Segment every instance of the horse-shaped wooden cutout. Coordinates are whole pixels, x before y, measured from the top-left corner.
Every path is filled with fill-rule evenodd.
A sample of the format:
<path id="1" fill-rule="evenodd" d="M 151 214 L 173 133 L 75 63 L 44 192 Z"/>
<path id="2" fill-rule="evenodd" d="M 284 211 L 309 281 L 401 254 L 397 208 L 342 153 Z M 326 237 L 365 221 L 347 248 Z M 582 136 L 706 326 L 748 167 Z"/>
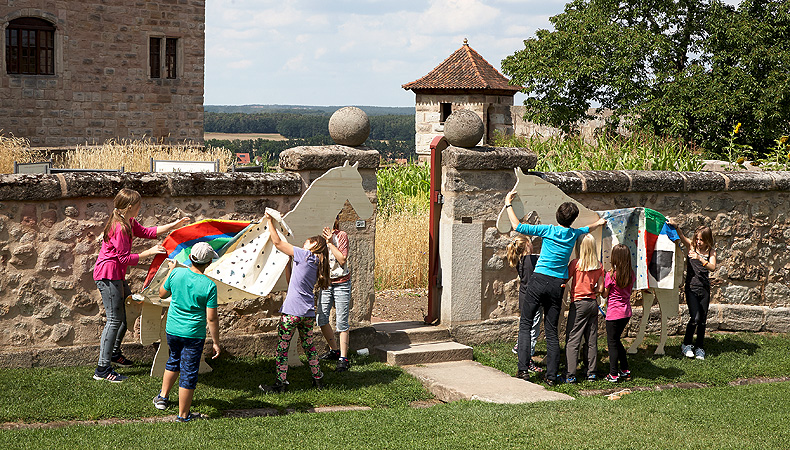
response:
<path id="1" fill-rule="evenodd" d="M 218 287 L 218 303 L 227 303 L 246 298 L 255 298 L 274 292 L 287 289 L 284 273 L 289 258 L 272 247 L 269 231 L 261 224 L 249 228 L 225 253 L 222 257 L 207 268 L 206 275 L 216 282 Z M 295 207 L 280 219 L 279 214 L 273 213 L 281 237 L 298 246 L 309 237 L 321 234 L 323 227 L 330 226 L 348 201 L 360 218 L 368 219 L 373 215 L 374 207 L 364 190 L 361 176 L 358 171 L 358 162 L 350 166 L 347 160 L 343 166 L 332 168 L 311 183 L 300 198 Z M 151 376 L 163 376 L 169 351 L 165 335 L 166 315 L 164 310 L 169 304 L 169 299 L 158 299 L 158 290 L 167 274 L 166 268 L 160 270 L 146 290 L 145 295 L 139 297 L 143 303 L 141 317 L 141 343 L 146 346 L 158 341 L 160 345 L 152 365 Z M 290 365 L 299 365 L 295 344 L 298 339 L 293 339 L 289 360 Z M 251 274 L 250 279 L 259 280 L 253 285 L 256 289 L 252 294 L 248 291 L 247 274 Z M 235 263 L 237 273 L 232 274 L 223 272 L 231 263 Z M 200 373 L 212 370 L 202 359 Z M 271 267 L 270 273 L 263 273 L 256 266 Z"/>
<path id="2" fill-rule="evenodd" d="M 513 190 L 518 194 L 513 200 L 512 207 L 515 214 L 522 221 L 533 213 L 537 214 L 542 223 L 557 225 L 555 215 L 557 207 L 564 202 L 573 202 L 579 209 L 579 216 L 574 223 L 575 226 L 583 226 L 592 223 L 602 216 L 606 218 L 611 211 L 594 212 L 566 195 L 561 189 L 535 175 L 526 175 L 517 167 L 515 171 L 517 180 Z M 671 269 L 671 283 L 662 283 L 662 287 L 657 287 L 654 279 L 643 286 L 643 314 L 635 340 L 628 349 L 628 353 L 635 353 L 643 341 L 648 322 L 653 301 L 646 302 L 648 295 L 658 303 L 661 311 L 661 325 L 660 342 L 654 354 L 664 354 L 664 348 L 668 333 L 667 319 L 678 315 L 679 309 L 678 288 L 682 279 L 683 269 L 681 252 L 674 252 L 674 262 Z M 602 255 L 602 262 L 607 270 L 610 268 L 609 257 L 612 245 L 618 243 L 612 241 L 611 223 L 592 232 Z M 498 217 L 497 226 L 499 233 L 508 233 L 513 230 L 504 207 Z M 630 248 L 637 243 L 631 243 Z M 607 235 L 610 239 L 605 239 Z"/>

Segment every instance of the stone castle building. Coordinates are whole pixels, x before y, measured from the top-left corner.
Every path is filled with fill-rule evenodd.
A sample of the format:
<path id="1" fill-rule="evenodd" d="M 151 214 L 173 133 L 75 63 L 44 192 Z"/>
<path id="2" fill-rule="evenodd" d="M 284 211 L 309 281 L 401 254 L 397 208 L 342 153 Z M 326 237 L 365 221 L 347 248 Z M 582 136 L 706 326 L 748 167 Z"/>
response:
<path id="1" fill-rule="evenodd" d="M 472 110 L 482 119 L 485 131 L 479 145 L 487 145 L 498 131 L 508 136 L 514 132 L 511 110 L 514 96 L 521 88 L 510 84 L 508 79 L 469 46 L 465 38 L 463 45 L 438 66 L 422 78 L 402 86 L 405 90 L 411 90 L 416 94 L 415 137 L 416 153 L 421 156 L 430 155 L 430 144 L 434 137 L 443 135 L 443 126 L 445 121 L 453 111 L 460 109 Z"/>
<path id="2" fill-rule="evenodd" d="M 0 132 L 29 139 L 32 146 L 56 147 L 100 143 L 112 138 L 153 138 L 167 142 L 202 141 L 205 43 L 205 0 L 164 0 L 158 1 L 118 0 L 9 0 L 0 6 Z"/>

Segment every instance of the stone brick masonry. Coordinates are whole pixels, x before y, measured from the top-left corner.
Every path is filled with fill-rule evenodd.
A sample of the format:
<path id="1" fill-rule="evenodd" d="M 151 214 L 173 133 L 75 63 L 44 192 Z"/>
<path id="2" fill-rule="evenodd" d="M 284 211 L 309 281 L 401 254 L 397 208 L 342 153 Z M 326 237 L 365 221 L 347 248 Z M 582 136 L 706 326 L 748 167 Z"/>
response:
<path id="1" fill-rule="evenodd" d="M 205 0 L 166 0 L 158 1 L 126 0 L 9 0 L 0 5 L 0 102 L 0 131 L 31 140 L 31 145 L 51 147 L 103 142 L 111 138 L 152 138 L 169 142 L 202 142 L 205 44 Z M 5 29 L 10 21 L 23 17 L 33 17 L 46 20 L 55 26 L 55 75 L 20 75 L 7 73 L 5 54 Z M 175 79 L 151 78 L 149 67 L 149 41 L 150 37 L 177 38 L 177 75 Z"/>

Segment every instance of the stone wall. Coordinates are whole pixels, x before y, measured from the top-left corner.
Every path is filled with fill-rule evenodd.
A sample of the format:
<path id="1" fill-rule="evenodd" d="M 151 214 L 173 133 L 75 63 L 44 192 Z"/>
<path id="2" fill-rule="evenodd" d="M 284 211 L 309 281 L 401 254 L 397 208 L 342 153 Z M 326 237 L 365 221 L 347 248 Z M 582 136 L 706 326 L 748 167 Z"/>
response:
<path id="1" fill-rule="evenodd" d="M 204 45 L 205 0 L 134 1 L 127 0 L 10 0 L 0 5 L 0 103 L 0 131 L 29 139 L 32 146 L 71 146 L 88 143 L 101 143 L 110 138 L 154 138 L 168 142 L 185 141 L 203 142 Z M 8 74 L 5 65 L 5 29 L 9 22 L 20 17 L 33 17 L 46 20 L 55 26 L 55 75 L 24 75 Z M 176 79 L 151 78 L 149 66 L 149 41 L 150 37 L 177 38 Z"/>
<path id="2" fill-rule="evenodd" d="M 599 210 L 644 206 L 676 218 L 688 236 L 699 225 L 709 225 L 714 233 L 719 267 L 712 275 L 712 305 L 708 322 L 710 330 L 789 332 L 790 328 L 790 255 L 787 250 L 790 237 L 790 172 L 688 172 L 613 171 L 605 172 L 544 173 L 544 178 L 590 209 Z M 467 300 L 450 299 L 451 306 L 442 298 L 443 320 L 446 309 L 463 308 L 467 311 L 479 311 L 479 317 L 459 317 L 454 323 L 442 322 L 456 329 L 456 338 L 470 343 L 495 336 L 511 338 L 515 336 L 518 311 L 518 282 L 516 273 L 505 261 L 506 247 L 512 237 L 497 231 L 496 220 L 507 193 L 516 182 L 512 169 L 495 169 L 497 158 L 502 166 L 526 165 L 506 161 L 513 154 L 482 153 L 486 160 L 453 156 L 476 151 L 449 147 L 443 153 L 442 192 L 446 198 L 442 210 L 443 231 L 454 227 L 468 229 L 466 247 L 475 247 L 477 266 L 454 268 L 443 262 L 442 273 L 472 273 L 480 267 L 480 300 L 469 299 L 470 305 L 457 305 Z M 682 319 L 670 322 L 671 332 L 679 332 L 688 319 L 681 291 Z M 471 236 L 480 236 L 481 244 L 471 241 Z M 638 321 L 632 319 L 631 332 L 635 331 Z M 443 256 L 442 260 L 456 264 L 456 260 Z M 635 316 L 641 316 L 641 308 L 635 308 Z M 657 318 L 650 326 L 658 327 Z M 485 330 L 494 330 L 486 337 Z"/>
<path id="3" fill-rule="evenodd" d="M 112 209 L 113 196 L 123 187 L 135 189 L 144 197 L 138 220 L 146 227 L 166 223 L 187 215 L 195 221 L 203 219 L 259 220 L 267 206 L 285 213 L 294 207 L 308 183 L 332 167 L 342 165 L 344 161 L 358 162 L 367 196 L 375 203 L 375 171 L 380 157 L 375 150 L 325 146 L 292 149 L 282 153 L 281 165 L 285 173 L 256 174 L 248 173 L 132 173 L 116 174 L 0 175 L 0 333 L 0 366 L 47 364 L 40 358 L 31 358 L 29 354 L 50 349 L 70 349 L 69 356 L 76 363 L 87 364 L 95 362 L 95 349 L 104 325 L 104 308 L 91 274 L 100 248 L 102 229 Z M 262 340 L 249 335 L 272 335 L 285 293 L 275 293 L 266 297 L 220 306 L 219 313 L 224 345 L 243 355 L 273 350 L 273 345 L 260 349 L 249 343 Z M 363 227 L 356 227 L 357 216 L 347 203 L 341 215 L 341 228 L 349 234 L 350 250 L 349 262 L 355 270 L 352 280 L 352 321 L 354 328 L 369 324 L 373 303 L 374 217 Z M 140 290 L 151 260 L 130 269 L 127 277 L 133 291 Z M 150 247 L 155 241 L 135 238 L 133 251 L 139 252 Z M 135 342 L 139 336 L 131 324 L 126 343 Z"/>

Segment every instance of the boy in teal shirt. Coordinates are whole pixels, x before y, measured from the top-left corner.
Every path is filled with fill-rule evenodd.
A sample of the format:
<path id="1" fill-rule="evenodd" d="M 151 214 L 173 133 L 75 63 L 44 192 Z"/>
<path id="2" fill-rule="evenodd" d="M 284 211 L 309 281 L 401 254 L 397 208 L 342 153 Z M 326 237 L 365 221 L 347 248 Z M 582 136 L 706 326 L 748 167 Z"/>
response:
<path id="1" fill-rule="evenodd" d="M 169 351 L 169 355 L 160 393 L 152 400 L 157 409 L 165 409 L 169 406 L 168 396 L 177 376 L 179 379 L 179 413 L 176 420 L 183 423 L 200 417 L 200 414 L 190 412 L 191 405 L 204 345 L 207 324 L 212 338 L 214 354 L 212 359 L 217 358 L 220 352 L 217 307 L 217 288 L 215 283 L 203 273 L 217 255 L 208 243 L 202 242 L 192 247 L 190 257 L 191 267 L 177 267 L 174 261 L 169 262 L 170 272 L 166 280 L 160 288 L 159 294 L 162 299 L 172 296 L 167 318 L 166 335 Z"/>

